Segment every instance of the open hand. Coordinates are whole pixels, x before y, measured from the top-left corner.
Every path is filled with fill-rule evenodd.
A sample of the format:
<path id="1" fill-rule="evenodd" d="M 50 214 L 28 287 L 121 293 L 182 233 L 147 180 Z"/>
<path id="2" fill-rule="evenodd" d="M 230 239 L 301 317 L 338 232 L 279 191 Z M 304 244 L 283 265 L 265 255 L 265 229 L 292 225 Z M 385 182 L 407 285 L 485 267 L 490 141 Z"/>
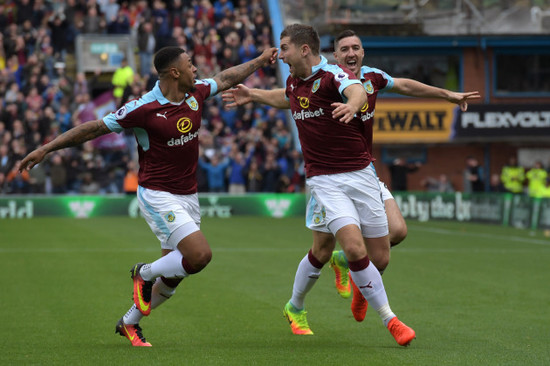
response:
<path id="1" fill-rule="evenodd" d="M 232 108 L 246 104 L 252 101 L 250 94 L 250 89 L 242 84 L 238 84 L 235 88 L 229 89 L 222 93 L 222 99 L 225 104 L 230 108 Z"/>

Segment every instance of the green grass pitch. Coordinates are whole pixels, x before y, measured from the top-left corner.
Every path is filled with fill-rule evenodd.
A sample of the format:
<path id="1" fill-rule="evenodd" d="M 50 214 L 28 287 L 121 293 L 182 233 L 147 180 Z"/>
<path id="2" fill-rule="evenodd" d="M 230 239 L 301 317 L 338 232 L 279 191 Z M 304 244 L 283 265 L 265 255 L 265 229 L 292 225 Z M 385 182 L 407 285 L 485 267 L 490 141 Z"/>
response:
<path id="1" fill-rule="evenodd" d="M 29 220 L 0 220 L 0 330 L 0 365 L 350 365 L 550 365 L 550 239 L 540 233 L 489 225 L 435 222 L 425 223 L 409 221 L 409 236 L 401 245 L 393 249 L 391 262 L 383 278 L 393 311 L 406 323 L 416 330 L 417 338 L 408 349 L 398 346 L 371 308 L 363 324 L 355 322 L 349 310 L 350 300 L 340 298 L 335 289 L 333 272 L 326 265 L 320 279 L 307 298 L 308 319 L 315 336 L 294 336 L 282 315 L 282 308 L 290 296 L 296 267 L 311 245 L 311 235 L 300 218 L 278 219 L 251 217 L 203 220 L 202 228 L 213 249 L 213 260 L 204 271 L 183 281 L 174 297 L 141 322 L 146 337 L 154 346 L 149 349 L 131 347 L 128 341 L 114 333 L 115 324 L 131 305 L 132 288 L 129 271 L 135 262 L 155 260 L 161 254 L 158 242 L 142 219 L 106 217 L 82 220 L 55 218 L 37 218 Z"/>

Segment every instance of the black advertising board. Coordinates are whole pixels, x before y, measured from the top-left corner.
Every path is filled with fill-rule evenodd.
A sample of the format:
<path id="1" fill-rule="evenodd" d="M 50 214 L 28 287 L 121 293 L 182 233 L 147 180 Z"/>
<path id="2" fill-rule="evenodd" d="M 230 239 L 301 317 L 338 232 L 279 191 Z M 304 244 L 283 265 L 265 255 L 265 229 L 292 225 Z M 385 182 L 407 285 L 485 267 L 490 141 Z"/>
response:
<path id="1" fill-rule="evenodd" d="M 504 104 L 500 105 L 493 104 L 491 105 L 469 105 L 467 112 L 459 113 L 454 121 L 451 136 L 451 140 L 507 140 L 512 139 L 516 140 L 529 139 L 550 139 L 550 105 L 538 104 L 534 105 L 522 104 L 508 105 Z"/>

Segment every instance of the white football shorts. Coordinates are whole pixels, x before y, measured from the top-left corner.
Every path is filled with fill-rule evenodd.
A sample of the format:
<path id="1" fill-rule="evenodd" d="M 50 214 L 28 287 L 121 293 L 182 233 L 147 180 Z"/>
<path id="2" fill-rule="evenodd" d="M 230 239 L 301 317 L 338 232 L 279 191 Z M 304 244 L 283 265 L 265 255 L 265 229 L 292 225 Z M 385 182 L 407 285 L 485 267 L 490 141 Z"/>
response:
<path id="1" fill-rule="evenodd" d="M 378 178 L 379 183 L 381 191 L 381 195 L 382 199 L 384 202 L 389 199 L 394 199 L 393 195 L 392 195 L 387 186 L 387 185 Z"/>
<path id="2" fill-rule="evenodd" d="M 194 232 L 200 230 L 200 208 L 197 194 L 185 195 L 178 195 L 167 192 L 148 189 L 138 186 L 137 196 L 140 209 L 146 221 L 161 243 L 161 248 L 175 250 L 179 241 Z"/>
<path id="3" fill-rule="evenodd" d="M 310 189 L 311 195 L 306 211 L 306 226 L 312 230 L 334 234 L 343 227 L 350 224 L 355 224 L 360 228 L 364 238 L 377 238 L 389 234 L 386 214 L 381 195 L 381 187 L 372 164 L 361 170 L 345 173 L 315 176 L 307 179 L 306 183 Z"/>

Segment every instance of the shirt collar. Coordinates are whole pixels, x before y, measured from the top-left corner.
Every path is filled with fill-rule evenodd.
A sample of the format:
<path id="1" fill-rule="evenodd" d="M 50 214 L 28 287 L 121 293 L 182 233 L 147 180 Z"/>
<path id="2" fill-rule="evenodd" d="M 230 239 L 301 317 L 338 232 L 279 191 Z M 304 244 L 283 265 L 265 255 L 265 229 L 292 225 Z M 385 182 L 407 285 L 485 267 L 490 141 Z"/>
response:
<path id="1" fill-rule="evenodd" d="M 171 102 L 166 98 L 163 95 L 159 85 L 159 81 L 156 81 L 155 85 L 152 91 L 154 95 L 156 100 L 162 105 L 169 103 Z"/>
<path id="2" fill-rule="evenodd" d="M 320 56 L 321 60 L 320 63 L 312 67 L 312 74 L 306 78 L 305 78 L 302 80 L 306 80 L 310 78 L 314 75 L 321 69 L 328 64 L 328 63 L 327 59 L 323 56 L 322 55 Z"/>
<path id="3" fill-rule="evenodd" d="M 153 89 L 152 90 L 156 100 L 162 105 L 166 104 L 171 103 L 166 97 L 165 99 L 164 95 L 163 95 L 159 85 L 159 81 L 157 80 Z M 184 101 L 189 95 L 189 93 L 186 93 L 185 96 Z M 181 104 L 183 100 L 179 103 L 172 103 L 173 104 Z"/>

